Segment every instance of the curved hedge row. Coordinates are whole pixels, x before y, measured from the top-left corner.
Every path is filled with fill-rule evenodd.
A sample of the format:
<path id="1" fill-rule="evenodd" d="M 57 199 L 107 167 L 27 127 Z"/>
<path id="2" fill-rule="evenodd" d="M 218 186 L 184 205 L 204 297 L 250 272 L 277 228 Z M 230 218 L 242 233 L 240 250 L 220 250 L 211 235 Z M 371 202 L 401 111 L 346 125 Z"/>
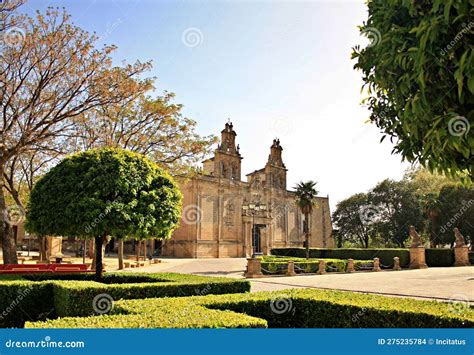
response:
<path id="1" fill-rule="evenodd" d="M 83 317 L 70 317 L 42 322 L 27 322 L 26 328 L 204 328 L 227 327 L 314 328 L 436 328 L 442 327 L 451 328 L 474 328 L 474 307 L 465 305 L 463 312 L 455 311 L 459 308 L 443 302 L 423 301 L 406 298 L 397 298 L 342 291 L 303 289 L 282 291 L 224 295 L 213 295 L 197 297 L 170 298 L 139 300 L 125 300 L 117 302 L 111 314 L 107 315 Z"/>
<path id="2" fill-rule="evenodd" d="M 107 273 L 104 277 L 104 283 L 86 281 L 91 275 L 76 274 L 72 275 L 57 274 L 27 275 L 28 281 L 22 277 L 9 277 L 0 279 L 0 327 L 22 327 L 26 320 L 42 320 L 49 318 L 69 316 L 90 315 L 94 313 L 93 301 L 96 296 L 103 294 L 109 295 L 113 300 L 141 298 L 174 297 L 214 294 L 239 293 L 250 291 L 250 284 L 247 280 L 167 273 L 148 274 L 130 273 Z"/>

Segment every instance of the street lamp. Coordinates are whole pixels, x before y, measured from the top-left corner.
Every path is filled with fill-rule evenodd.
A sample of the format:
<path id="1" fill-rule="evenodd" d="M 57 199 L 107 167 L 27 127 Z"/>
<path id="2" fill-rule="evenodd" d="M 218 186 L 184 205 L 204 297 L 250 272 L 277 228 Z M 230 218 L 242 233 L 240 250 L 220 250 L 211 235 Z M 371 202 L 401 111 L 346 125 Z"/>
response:
<path id="1" fill-rule="evenodd" d="M 249 213 L 252 217 L 252 259 L 256 259 L 257 254 L 261 255 L 261 252 L 257 253 L 256 251 L 257 243 L 257 239 L 256 241 L 257 236 L 255 222 L 255 216 L 261 211 L 266 211 L 267 207 L 265 204 L 259 202 L 253 203 L 255 202 L 251 202 L 251 203 L 242 205 L 242 209 L 244 213 Z"/>

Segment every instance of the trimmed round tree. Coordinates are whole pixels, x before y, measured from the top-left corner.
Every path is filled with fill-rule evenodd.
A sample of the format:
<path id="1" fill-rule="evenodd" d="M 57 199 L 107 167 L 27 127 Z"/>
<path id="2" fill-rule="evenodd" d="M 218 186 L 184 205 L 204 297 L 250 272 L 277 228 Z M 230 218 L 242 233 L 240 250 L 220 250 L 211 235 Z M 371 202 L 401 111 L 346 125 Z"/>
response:
<path id="1" fill-rule="evenodd" d="M 179 222 L 182 202 L 182 196 L 173 178 L 144 156 L 121 149 L 104 148 L 79 153 L 68 157 L 55 166 L 37 182 L 31 193 L 26 224 L 27 230 L 42 235 L 73 236 L 95 239 L 96 265 L 96 277 L 101 279 L 103 270 L 102 263 L 102 248 L 107 235 L 121 240 L 128 237 L 140 240 L 153 238 L 162 239 L 169 238 Z"/>

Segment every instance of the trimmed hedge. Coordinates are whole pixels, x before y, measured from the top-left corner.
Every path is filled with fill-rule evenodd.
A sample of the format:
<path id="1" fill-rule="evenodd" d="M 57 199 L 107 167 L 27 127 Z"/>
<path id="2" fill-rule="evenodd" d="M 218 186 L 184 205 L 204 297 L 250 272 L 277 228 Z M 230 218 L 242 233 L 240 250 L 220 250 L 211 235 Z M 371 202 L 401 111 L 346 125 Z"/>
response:
<path id="1" fill-rule="evenodd" d="M 2 278 L 0 282 L 0 327 L 22 327 L 26 320 L 35 320 L 58 317 L 94 314 L 93 300 L 98 295 L 107 294 L 114 300 L 140 298 L 173 297 L 180 297 L 198 295 L 236 293 L 248 292 L 251 284 L 245 280 L 168 273 L 156 274 L 120 273 L 108 273 L 104 278 L 103 283 L 91 281 L 81 281 L 92 275 L 61 275 L 49 274 L 24 276 L 23 280 L 16 278 Z M 76 280 L 67 280 L 69 277 Z"/>
<path id="2" fill-rule="evenodd" d="M 287 270 L 288 261 L 294 261 L 295 269 L 295 273 L 316 273 L 319 269 L 320 259 L 309 259 L 294 257 L 264 256 L 259 258 L 263 261 L 261 261 L 262 271 L 263 274 L 285 274 Z M 347 260 L 333 259 L 322 259 L 326 261 L 326 272 L 345 272 L 348 264 Z M 356 269 L 362 265 L 367 264 L 373 264 L 373 260 L 354 260 L 354 265 Z"/>
<path id="3" fill-rule="evenodd" d="M 299 328 L 414 328 L 469 328 L 474 327 L 474 308 L 467 305 L 462 313 L 454 311 L 458 308 L 443 302 L 427 301 L 405 298 L 397 298 L 343 291 L 304 289 L 294 289 L 285 291 L 224 295 L 212 295 L 200 297 L 169 298 L 140 300 L 124 300 L 117 302 L 112 314 L 80 318 L 70 317 L 42 322 L 26 322 L 26 328 L 207 328 L 224 327 L 229 328 L 242 327 Z"/>
<path id="4" fill-rule="evenodd" d="M 453 265 L 455 261 L 454 250 L 452 249 L 438 249 L 432 248 L 430 249 L 425 249 L 425 254 L 426 262 L 429 267 L 448 267 Z"/>
<path id="5" fill-rule="evenodd" d="M 18 280 L 0 282 L 0 327 L 6 328 L 9 327 L 22 327 L 25 321 L 38 320 L 44 319 L 47 317 L 55 318 L 55 313 L 52 301 L 53 295 L 51 284 L 42 282 L 36 283 Z"/>
<path id="6" fill-rule="evenodd" d="M 310 248 L 310 258 L 321 259 L 341 259 L 346 260 L 351 258 L 355 260 L 373 260 L 373 258 L 378 257 L 383 265 L 388 266 L 389 268 L 393 267 L 393 257 L 400 257 L 400 265 L 403 267 L 408 267 L 410 258 L 408 249 L 396 248 L 365 249 L 359 248 L 337 248 L 333 249 L 317 248 Z M 276 249 L 271 249 L 271 254 L 278 256 L 285 256 L 305 258 L 306 256 L 306 252 L 304 248 L 278 248 Z"/>

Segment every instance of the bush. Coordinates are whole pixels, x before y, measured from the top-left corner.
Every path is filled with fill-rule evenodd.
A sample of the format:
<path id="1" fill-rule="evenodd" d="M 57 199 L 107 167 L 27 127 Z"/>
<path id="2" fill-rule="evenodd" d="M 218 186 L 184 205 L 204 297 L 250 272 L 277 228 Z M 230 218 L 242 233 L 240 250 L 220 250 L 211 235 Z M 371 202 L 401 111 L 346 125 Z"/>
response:
<path id="1" fill-rule="evenodd" d="M 66 281 L 54 283 L 54 303 L 57 315 L 61 317 L 68 316 L 84 316 L 94 314 L 94 299 L 102 297 L 106 295 L 114 300 L 127 299 L 135 299 L 190 296 L 197 295 L 216 294 L 239 293 L 250 291 L 250 284 L 248 281 L 222 278 L 204 278 L 204 280 L 198 280 L 185 282 L 167 281 L 138 283 L 106 284 L 99 283 L 92 281 Z"/>
<path id="2" fill-rule="evenodd" d="M 49 283 L 34 283 L 26 281 L 17 280 L 5 281 L 0 281 L 0 327 L 4 328 L 11 327 L 23 327 L 25 321 L 30 320 L 38 320 L 55 316 L 54 308 L 52 302 L 52 285 Z"/>
<path id="3" fill-rule="evenodd" d="M 425 254 L 426 262 L 429 267 L 446 267 L 453 266 L 454 262 L 455 262 L 454 251 L 453 249 L 436 249 L 426 249 Z"/>
<path id="4" fill-rule="evenodd" d="M 262 274 L 285 274 L 287 270 L 288 261 L 294 261 L 295 269 L 295 273 L 316 273 L 319 269 L 320 259 L 310 259 L 308 260 L 304 258 L 294 257 L 263 256 L 261 258 Z M 324 259 L 326 262 L 326 266 L 325 270 L 328 272 L 345 272 L 347 268 L 347 260 L 333 259 Z M 363 261 L 365 260 L 358 260 L 353 262 L 356 265 L 366 264 L 372 262 L 371 260 Z"/>
<path id="5" fill-rule="evenodd" d="M 127 273 L 108 273 L 104 276 L 103 283 L 88 281 L 94 275 L 86 274 L 51 274 L 25 275 L 21 277 L 2 277 L 0 284 L 0 310 L 12 310 L 0 315 L 0 327 L 22 327 L 25 320 L 34 320 L 66 316 L 89 315 L 94 313 L 93 301 L 96 296 L 105 294 L 110 296 L 113 300 L 139 298 L 174 297 L 213 294 L 238 293 L 250 291 L 250 283 L 244 280 L 166 273 L 151 274 Z"/>
<path id="6" fill-rule="evenodd" d="M 118 302 L 111 314 L 99 316 L 80 318 L 71 317 L 43 322 L 28 322 L 25 327 L 32 328 L 176 328 L 255 327 L 286 328 L 311 328 L 315 327 L 330 328 L 413 328 L 463 327 L 469 328 L 474 326 L 474 307 L 467 307 L 464 313 L 455 312 L 451 305 L 443 302 L 417 300 L 406 298 L 396 298 L 343 291 L 323 290 L 294 290 L 226 295 L 212 295 L 200 297 L 169 298 L 141 300 L 123 300 Z"/>
<path id="7" fill-rule="evenodd" d="M 367 249 L 355 248 L 337 248 L 333 249 L 315 248 L 310 248 L 310 258 L 321 259 L 341 259 L 346 260 L 351 258 L 355 260 L 371 260 L 376 257 L 378 257 L 382 265 L 389 268 L 393 267 L 393 257 L 400 257 L 400 265 L 403 267 L 408 267 L 410 258 L 408 249 L 394 248 Z M 271 250 L 271 254 L 277 256 L 284 256 L 305 258 L 305 248 L 278 248 Z"/>

